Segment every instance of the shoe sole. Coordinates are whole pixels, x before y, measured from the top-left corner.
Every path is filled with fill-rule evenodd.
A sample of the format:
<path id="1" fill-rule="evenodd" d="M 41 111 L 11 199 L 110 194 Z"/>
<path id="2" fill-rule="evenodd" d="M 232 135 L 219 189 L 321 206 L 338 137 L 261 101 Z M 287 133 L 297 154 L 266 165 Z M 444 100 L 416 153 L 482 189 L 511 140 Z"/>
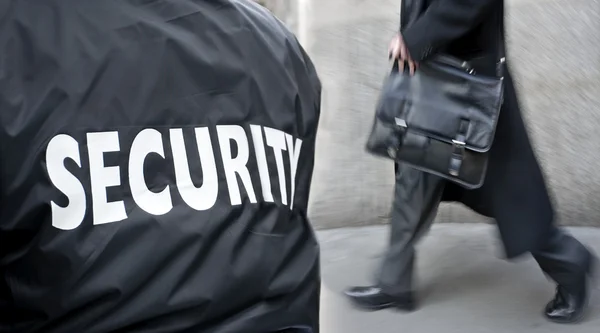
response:
<path id="1" fill-rule="evenodd" d="M 362 304 L 355 300 L 350 298 L 352 304 L 356 307 L 363 310 L 372 311 L 377 311 L 392 308 L 395 310 L 406 312 L 413 312 L 416 308 L 415 304 L 399 303 L 395 302 L 391 302 L 382 304 L 374 305 L 368 305 Z"/>
<path id="2" fill-rule="evenodd" d="M 564 320 L 551 318 L 545 315 L 546 318 L 551 322 L 558 324 L 577 324 L 583 321 L 587 312 L 588 306 L 586 301 L 586 304 L 581 312 L 578 316 L 568 320 Z"/>

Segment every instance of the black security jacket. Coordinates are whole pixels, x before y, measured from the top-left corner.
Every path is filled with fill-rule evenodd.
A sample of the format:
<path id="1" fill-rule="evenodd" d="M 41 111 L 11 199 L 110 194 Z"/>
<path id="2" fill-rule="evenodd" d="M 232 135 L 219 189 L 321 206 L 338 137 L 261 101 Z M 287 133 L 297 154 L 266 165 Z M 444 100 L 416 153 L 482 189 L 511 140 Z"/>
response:
<path id="1" fill-rule="evenodd" d="M 245 0 L 4 0 L 0 2 L 0 332 L 23 333 L 176 332 L 269 332 L 291 327 L 318 330 L 319 275 L 317 242 L 307 219 L 307 204 L 313 167 L 315 138 L 320 109 L 320 84 L 313 65 L 291 33 L 264 8 Z"/>

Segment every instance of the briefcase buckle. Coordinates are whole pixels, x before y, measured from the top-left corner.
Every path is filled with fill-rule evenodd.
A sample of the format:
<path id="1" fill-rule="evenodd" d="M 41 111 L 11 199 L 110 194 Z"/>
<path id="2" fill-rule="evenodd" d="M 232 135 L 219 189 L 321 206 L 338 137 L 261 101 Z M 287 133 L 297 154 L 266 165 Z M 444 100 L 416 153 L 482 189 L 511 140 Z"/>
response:
<path id="1" fill-rule="evenodd" d="M 464 141 L 453 139 L 452 144 L 453 148 L 448 171 L 451 176 L 458 177 L 460 173 L 460 170 L 464 156 L 464 152 L 466 144 Z"/>
<path id="2" fill-rule="evenodd" d="M 466 143 L 462 141 L 454 139 L 452 141 L 453 145 L 455 148 L 464 149 L 466 145 Z"/>

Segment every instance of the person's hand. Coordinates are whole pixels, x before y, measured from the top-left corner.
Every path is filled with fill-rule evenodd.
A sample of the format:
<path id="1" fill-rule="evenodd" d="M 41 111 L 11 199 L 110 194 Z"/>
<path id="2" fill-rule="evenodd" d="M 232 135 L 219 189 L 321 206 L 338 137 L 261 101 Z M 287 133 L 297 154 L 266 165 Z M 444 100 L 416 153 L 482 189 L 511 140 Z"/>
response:
<path id="1" fill-rule="evenodd" d="M 405 44 L 401 34 L 397 33 L 393 38 L 390 43 L 389 48 L 389 55 L 390 59 L 398 60 L 399 64 L 399 69 L 404 72 L 404 66 L 408 65 L 410 76 L 414 75 L 415 72 L 418 67 L 418 63 L 412 59 Z"/>

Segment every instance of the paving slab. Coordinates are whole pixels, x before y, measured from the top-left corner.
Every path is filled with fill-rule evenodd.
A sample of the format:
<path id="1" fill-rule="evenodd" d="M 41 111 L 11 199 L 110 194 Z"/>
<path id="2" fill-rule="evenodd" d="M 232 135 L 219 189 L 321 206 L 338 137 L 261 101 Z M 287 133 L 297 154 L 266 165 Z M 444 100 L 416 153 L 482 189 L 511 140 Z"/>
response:
<path id="1" fill-rule="evenodd" d="M 321 333 L 432 333 L 436 332 L 453 333 L 525 333 L 532 332 L 555 333 L 600 333 L 600 297 L 597 282 L 593 284 L 589 312 L 585 321 L 575 325 L 559 325 L 547 322 L 541 315 L 542 308 L 553 297 L 554 285 L 548 281 L 530 256 L 511 261 L 504 260 L 494 225 L 481 224 L 436 224 L 419 245 L 417 275 L 420 310 L 409 314 L 393 310 L 385 310 L 377 312 L 363 312 L 353 308 L 341 293 L 347 286 L 369 284 L 388 242 L 388 226 L 375 226 L 324 230 L 317 233 L 321 243 L 323 284 L 321 308 Z M 566 229 L 596 252 L 600 253 L 600 229 L 579 227 Z"/>

